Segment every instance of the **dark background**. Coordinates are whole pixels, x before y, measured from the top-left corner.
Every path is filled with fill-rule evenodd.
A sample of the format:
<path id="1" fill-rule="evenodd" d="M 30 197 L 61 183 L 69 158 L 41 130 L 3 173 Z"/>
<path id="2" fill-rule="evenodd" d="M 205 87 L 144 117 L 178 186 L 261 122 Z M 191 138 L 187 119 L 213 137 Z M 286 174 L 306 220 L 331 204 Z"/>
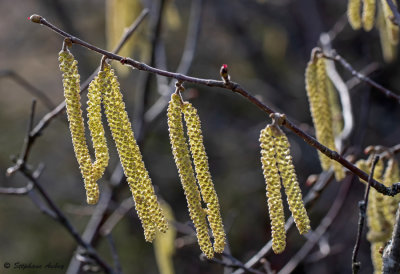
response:
<path id="1" fill-rule="evenodd" d="M 231 79 L 262 99 L 266 104 L 285 114 L 303 128 L 312 132 L 312 124 L 304 84 L 304 71 L 312 48 L 316 46 L 321 32 L 330 30 L 345 14 L 347 1 L 322 0 L 268 0 L 262 1 L 236 0 L 204 1 L 203 19 L 196 52 L 189 75 L 204 78 L 219 79 L 219 67 L 228 63 Z M 190 84 L 185 84 L 202 120 L 202 127 L 211 170 L 218 195 L 232 255 L 244 262 L 257 252 L 270 238 L 270 231 L 264 180 L 262 175 L 258 137 L 260 132 L 270 121 L 266 114 L 240 96 L 226 90 Z M 41 90 L 57 105 L 63 100 L 62 82 L 57 60 L 63 39 L 48 29 L 32 23 L 26 18 L 36 12 L 59 27 L 101 48 L 106 48 L 105 27 L 105 1 L 40 0 L 22 1 L 0 0 L 0 70 L 15 71 Z M 20 273 L 16 269 L 2 270 L 4 262 L 46 264 L 51 261 L 67 266 L 77 244 L 63 227 L 40 212 L 27 196 L 22 197 L 1 195 L 0 203 L 0 273 Z M 39 180 L 78 230 L 82 232 L 94 209 L 87 205 L 82 180 L 73 151 L 64 113 L 54 120 L 33 146 L 28 163 L 34 168 L 43 162 L 45 169 Z M 397 144 L 400 131 L 398 126 L 399 108 L 396 103 L 363 83 L 351 90 L 355 122 L 355 128 L 348 145 L 357 157 L 362 157 L 362 149 L 371 144 L 390 146 Z M 0 85 L 0 185 L 4 187 L 25 186 L 26 180 L 20 173 L 8 178 L 4 175 L 7 168 L 13 164 L 10 158 L 20 152 L 26 130 L 33 95 L 7 77 L 1 77 Z M 146 166 L 159 195 L 170 204 L 178 221 L 184 223 L 189 221 L 186 203 L 170 149 L 166 117 L 165 113 L 150 126 L 141 148 Z M 349 273 L 351 269 L 351 255 L 356 235 L 358 216 L 358 201 L 362 199 L 364 186 L 356 181 L 352 186 L 341 211 L 322 239 L 330 246 L 330 252 L 317 261 L 305 260 L 295 273 Z M 332 44 L 359 71 L 373 61 L 381 65 L 370 77 L 392 90 L 398 90 L 398 61 L 388 65 L 383 63 L 378 34 L 375 29 L 368 33 L 352 30 L 348 23 Z M 141 226 L 134 209 L 114 228 L 113 235 L 124 273 L 158 273 L 152 245 L 145 242 Z M 165 24 L 161 36 L 166 48 L 167 70 L 175 71 L 184 46 L 191 1 L 175 0 L 174 3 L 181 25 L 174 29 Z M 286 131 L 292 146 L 291 150 L 300 184 L 304 194 L 311 188 L 304 184 L 309 175 L 321 172 L 316 151 L 295 135 Z M 200 251 L 196 243 L 177 249 L 174 259 L 175 273 L 223 273 L 221 266 L 198 260 Z M 120 80 L 129 115 L 135 122 L 135 97 L 138 92 L 138 83 L 145 73 L 133 70 L 120 74 Z M 312 228 L 316 228 L 336 198 L 340 183 L 332 182 L 310 212 Z M 273 270 L 280 270 L 306 240 L 292 229 L 284 254 L 267 256 Z M 99 63 L 101 56 L 75 44 L 71 50 L 78 60 L 82 80 L 86 79 Z M 363 264 L 360 273 L 372 273 L 368 242 L 363 236 L 359 258 Z M 96 243 L 100 254 L 112 263 L 109 247 L 103 238 Z M 115 205 L 131 195 L 125 182 L 115 198 Z M 110 173 L 118 163 L 115 146 L 110 145 L 111 158 L 109 168 Z M 153 77 L 149 99 L 150 106 L 159 96 Z M 36 122 L 47 112 L 46 107 L 38 100 Z M 337 66 L 344 80 L 350 79 L 352 75 Z M 316 256 L 322 254 L 318 246 L 311 252 Z M 21 273 L 35 273 L 32 269 Z M 101 186 L 108 183 L 102 178 Z M 151 36 L 144 32 L 145 39 Z"/>

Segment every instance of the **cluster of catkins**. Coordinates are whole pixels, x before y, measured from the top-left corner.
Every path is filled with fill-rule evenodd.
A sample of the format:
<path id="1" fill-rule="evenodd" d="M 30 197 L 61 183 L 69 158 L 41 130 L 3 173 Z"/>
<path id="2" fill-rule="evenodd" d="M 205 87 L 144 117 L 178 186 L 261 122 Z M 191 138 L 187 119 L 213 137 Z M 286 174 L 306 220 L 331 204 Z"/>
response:
<path id="1" fill-rule="evenodd" d="M 122 96 L 117 78 L 108 63 L 102 61 L 102 68 L 96 77 L 90 84 L 88 90 L 88 124 L 95 152 L 95 162 L 91 160 L 85 136 L 85 130 L 80 101 L 80 82 L 77 65 L 77 61 L 66 48 L 59 53 L 60 68 L 63 73 L 63 81 L 66 106 L 75 154 L 85 183 L 88 204 L 96 204 L 99 197 L 99 189 L 97 182 L 102 176 L 108 163 L 109 157 L 106 139 L 101 117 L 101 104 L 103 104 L 105 115 L 135 202 L 135 207 L 142 224 L 146 240 L 151 242 L 155 238 L 157 231 L 166 232 L 168 225 L 156 196 L 148 173 L 143 162 L 141 153 L 135 139 Z M 199 117 L 195 108 L 188 102 L 183 103 L 178 94 L 173 94 L 168 109 L 168 122 L 173 153 L 187 200 L 190 214 L 196 229 L 199 244 L 201 249 L 208 258 L 213 258 L 214 252 L 222 253 L 225 246 L 225 235 L 218 200 L 208 167 L 208 161 L 204 146 Z M 182 112 L 184 114 L 190 146 L 190 150 L 196 173 L 195 177 L 182 123 Z M 212 245 L 208 230 L 207 219 L 213 234 L 214 240 Z M 207 207 L 202 208 L 202 200 Z M 196 183 L 196 179 L 199 186 L 200 192 Z"/>
<path id="2" fill-rule="evenodd" d="M 208 159 L 204 148 L 200 120 L 196 110 L 189 102 L 183 102 L 178 92 L 182 87 L 177 82 L 177 92 L 172 94 L 167 111 L 170 140 L 174 157 L 184 191 L 187 200 L 190 216 L 196 229 L 198 241 L 201 249 L 208 258 L 213 258 L 214 252 L 222 254 L 225 244 L 225 234 L 220 213 L 220 208 L 217 195 L 215 191 L 208 165 Z M 186 124 L 190 147 L 190 151 L 184 132 L 182 120 L 182 112 Z M 213 246 L 211 243 L 206 219 L 207 217 L 214 239 Z M 196 175 L 196 177 L 192 166 L 191 155 L 193 159 Z M 202 199 L 206 207 L 202 208 Z M 196 184 L 196 178 L 198 185 Z"/>
<path id="3" fill-rule="evenodd" d="M 392 22 L 393 13 L 386 0 L 377 0 L 349 0 L 348 3 L 347 16 L 350 24 L 354 30 L 360 29 L 362 26 L 365 31 L 370 31 L 375 24 L 375 18 L 376 17 L 376 24 L 379 31 L 384 60 L 387 62 L 393 61 L 396 56 L 396 47 L 399 41 L 399 27 Z M 376 4 L 378 7 L 376 16 L 375 16 L 376 10 Z M 396 5 L 396 0 L 392 2 Z"/>
<path id="4" fill-rule="evenodd" d="M 99 197 L 99 188 L 96 181 L 101 178 L 108 163 L 109 155 L 104 130 L 101 119 L 101 103 L 103 104 L 108 124 L 111 130 L 126 177 L 135 202 L 135 206 L 143 227 L 146 241 L 153 241 L 157 231 L 166 232 L 168 225 L 157 199 L 147 170 L 144 165 L 140 151 L 135 139 L 125 107 L 117 78 L 114 72 L 106 62 L 102 62 L 102 69 L 90 84 L 88 90 L 88 123 L 95 153 L 96 160 L 92 163 L 85 137 L 85 130 L 80 101 L 80 81 L 78 72 L 77 63 L 72 54 L 66 49 L 59 53 L 60 68 L 63 73 L 64 92 L 69 123 L 75 153 L 85 184 L 87 199 L 88 204 L 96 204 Z"/>
<path id="5" fill-rule="evenodd" d="M 261 159 L 264 177 L 266 181 L 266 188 L 267 192 L 269 213 L 271 222 L 272 240 L 272 248 L 275 253 L 280 253 L 284 251 L 286 245 L 285 222 L 284 212 L 281 194 L 281 184 L 283 184 L 290 210 L 300 234 L 306 233 L 310 228 L 310 221 L 302 200 L 302 196 L 290 153 L 290 145 L 286 136 L 276 123 L 268 125 L 262 130 L 259 138 L 261 149 Z"/>
<path id="6" fill-rule="evenodd" d="M 396 213 L 400 199 L 399 194 L 393 197 L 384 195 L 371 188 L 369 195 L 367 211 L 367 218 L 369 230 L 367 236 L 368 241 L 371 243 L 371 256 L 375 273 L 382 273 L 382 268 L 383 264 L 382 259 L 382 254 L 381 250 L 385 247 L 386 243 L 390 240 L 396 217 Z M 396 159 L 392 157 L 387 161 L 385 170 L 385 164 L 383 160 L 379 160 L 375 167 L 374 178 L 376 180 L 382 181 L 386 187 L 390 187 L 396 182 L 400 181 L 399 165 Z M 371 169 L 373 159 L 372 155 L 366 160 L 359 160 L 356 164 L 360 169 L 367 173 L 369 173 Z"/>
<path id="7" fill-rule="evenodd" d="M 337 127 L 337 120 L 334 115 L 337 102 L 333 101 L 330 93 L 334 93 L 330 80 L 327 75 L 325 59 L 321 56 L 321 49 L 315 48 L 312 52 L 310 61 L 308 62 L 305 74 L 306 87 L 309 103 L 317 140 L 322 144 L 332 150 L 337 150 L 335 144 L 335 134 L 339 134 L 339 130 L 335 130 Z M 331 166 L 335 173 L 335 177 L 337 181 L 342 180 L 345 175 L 343 168 L 338 162 L 332 160 L 320 151 L 318 151 L 321 164 L 323 170 L 328 170 Z"/>

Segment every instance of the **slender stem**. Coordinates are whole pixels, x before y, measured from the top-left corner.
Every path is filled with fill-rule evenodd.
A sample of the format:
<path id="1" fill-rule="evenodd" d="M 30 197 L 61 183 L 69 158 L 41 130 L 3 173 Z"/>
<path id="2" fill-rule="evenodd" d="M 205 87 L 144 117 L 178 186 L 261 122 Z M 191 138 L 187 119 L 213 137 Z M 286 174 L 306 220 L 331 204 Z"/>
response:
<path id="1" fill-rule="evenodd" d="M 76 229 L 72 225 L 63 213 L 49 196 L 45 190 L 34 176 L 30 172 L 25 166 L 21 166 L 20 170 L 24 175 L 28 179 L 33 183 L 35 187 L 39 192 L 50 208 L 56 215 L 58 220 L 68 231 L 78 243 L 80 245 L 87 251 L 90 257 L 94 259 L 103 270 L 107 273 L 113 273 L 112 268 L 100 257 L 95 249 L 88 243 L 83 240 Z"/>
<path id="2" fill-rule="evenodd" d="M 156 74 L 175 79 L 181 82 L 188 82 L 213 87 L 218 87 L 230 90 L 243 96 L 267 114 L 277 113 L 273 109 L 264 104 L 238 84 L 231 81 L 227 82 L 208 79 L 203 79 L 167 71 L 152 67 L 144 63 L 134 60 L 130 58 L 126 58 L 116 54 L 97 47 L 71 35 L 58 28 L 50 23 L 40 15 L 32 15 L 31 17 L 33 22 L 42 24 L 48 27 L 65 38 L 69 38 L 72 43 L 78 44 L 106 56 L 108 59 L 120 61 L 123 64 L 129 65 L 139 70 L 145 71 Z M 331 150 L 303 131 L 288 119 L 284 120 L 283 125 L 300 137 L 307 143 L 317 149 L 330 158 L 340 163 L 360 178 L 366 181 L 368 180 L 368 175 L 364 172 L 348 161 L 336 152 Z M 387 187 L 372 178 L 371 186 L 381 193 L 385 195 L 393 196 L 400 192 L 400 183 L 393 184 L 393 187 Z"/>
<path id="3" fill-rule="evenodd" d="M 367 207 L 368 205 L 368 200 L 371 184 L 374 173 L 375 167 L 377 163 L 379 160 L 379 156 L 375 156 L 371 167 L 371 171 L 368 180 L 368 184 L 367 184 L 364 196 L 364 200 L 359 202 L 359 216 L 358 229 L 356 241 L 353 252 L 352 259 L 352 268 L 353 274 L 359 273 L 358 272 L 360 268 L 361 264 L 361 263 L 357 261 L 357 257 L 360 246 L 361 238 L 365 220 Z"/>
<path id="4" fill-rule="evenodd" d="M 400 96 L 396 94 L 390 90 L 384 87 L 363 74 L 357 71 L 341 56 L 336 52 L 333 50 L 331 53 L 331 55 L 323 54 L 324 58 L 338 62 L 355 77 L 365 82 L 378 90 L 388 97 L 394 99 L 399 103 L 400 103 Z"/>

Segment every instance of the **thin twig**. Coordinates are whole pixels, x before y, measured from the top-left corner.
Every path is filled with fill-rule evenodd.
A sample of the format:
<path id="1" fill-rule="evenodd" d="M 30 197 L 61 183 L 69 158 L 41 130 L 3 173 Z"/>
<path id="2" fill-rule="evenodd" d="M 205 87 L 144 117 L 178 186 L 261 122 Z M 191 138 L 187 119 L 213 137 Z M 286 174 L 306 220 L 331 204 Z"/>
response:
<path id="1" fill-rule="evenodd" d="M 357 71 L 341 56 L 335 51 L 334 50 L 329 54 L 331 55 L 323 54 L 322 56 L 327 59 L 339 62 L 342 66 L 352 74 L 352 76 L 356 77 L 362 81 L 366 82 L 366 83 L 375 88 L 381 92 L 388 97 L 394 99 L 399 103 L 400 103 L 400 96 L 396 94 L 390 90 L 384 87 L 380 84 L 372 80 L 372 79 Z"/>
<path id="2" fill-rule="evenodd" d="M 112 254 L 113 262 L 114 260 L 115 273 L 118 274 L 122 273 L 122 269 L 118 254 L 115 244 L 115 243 L 111 234 L 111 233 L 106 235 L 106 239 L 107 239 L 110 246 L 110 249 Z"/>
<path id="3" fill-rule="evenodd" d="M 32 146 L 34 139 L 31 135 L 31 133 L 34 121 L 35 112 L 36 104 L 36 100 L 32 100 L 30 116 L 27 128 L 27 130 L 22 148 L 22 150 L 15 165 L 7 169 L 7 175 L 10 176 L 21 168 L 21 166 L 25 165 L 26 162 L 29 155 L 30 150 Z"/>
<path id="4" fill-rule="evenodd" d="M 143 138 L 145 131 L 141 129 L 146 127 L 145 119 L 145 115 L 146 109 L 149 103 L 150 89 L 153 74 L 143 74 L 138 85 L 137 92 L 137 98 L 135 107 L 136 111 L 136 128 L 141 134 L 137 136 L 137 141 L 140 145 Z M 156 1 L 156 11 L 154 15 L 150 21 L 150 32 L 152 35 L 150 43 L 151 47 L 150 52 L 150 59 L 149 61 L 151 66 L 155 66 L 156 62 L 156 51 L 159 45 L 161 39 L 163 16 L 165 12 L 166 0 Z"/>
<path id="5" fill-rule="evenodd" d="M 181 82 L 188 82 L 213 87 L 217 87 L 230 90 L 243 96 L 267 114 L 277 113 L 272 109 L 264 104 L 258 99 L 252 95 L 238 84 L 231 81 L 220 81 L 208 79 L 203 79 L 167 71 L 152 67 L 144 63 L 128 58 L 123 57 L 90 44 L 63 31 L 55 26 L 39 15 L 32 15 L 31 20 L 36 23 L 39 23 L 48 27 L 62 36 L 69 39 L 73 43 L 78 44 L 101 54 L 112 60 L 116 60 L 122 63 L 133 67 L 140 70 L 161 75 L 166 77 L 173 78 Z M 303 131 L 288 119 L 285 119 L 282 124 L 284 126 L 300 137 L 308 144 L 317 149 L 330 158 L 338 162 L 360 178 L 366 181 L 368 180 L 368 174 L 358 168 L 335 151 L 331 150 Z M 393 184 L 392 187 L 387 187 L 373 179 L 371 182 L 371 187 L 375 188 L 377 191 L 385 195 L 393 196 L 400 192 L 400 183 Z"/>
<path id="6" fill-rule="evenodd" d="M 55 106 L 54 104 L 48 96 L 41 90 L 35 87 L 28 81 L 24 78 L 14 71 L 10 70 L 3 70 L 5 71 L 0 71 L 0 77 L 8 77 L 12 80 L 14 81 L 30 93 L 40 100 L 49 110 L 52 110 Z"/>
<path id="7" fill-rule="evenodd" d="M 200 258 L 203 260 L 208 260 L 206 261 L 210 262 L 225 266 L 226 267 L 239 268 L 244 270 L 249 273 L 260 274 L 262 274 L 265 273 L 251 268 L 246 267 L 246 266 L 239 262 L 226 262 L 222 260 L 215 258 L 210 259 L 206 259 L 205 255 L 203 254 L 202 253 Z"/>
<path id="8" fill-rule="evenodd" d="M 201 21 L 202 17 L 203 5 L 203 0 L 196 0 L 192 1 L 190 14 L 189 19 L 190 17 L 189 26 L 187 32 L 186 39 L 182 56 L 179 64 L 176 72 L 183 74 L 187 74 L 190 68 L 193 61 L 200 32 Z M 174 91 L 175 83 L 175 79 L 172 79 L 167 87 L 165 92 L 162 92 L 162 96 L 158 98 L 156 102 L 149 108 L 145 114 L 145 120 L 147 124 L 157 120 L 166 108 L 168 104 L 171 95 Z"/>
<path id="9" fill-rule="evenodd" d="M 17 188 L 11 187 L 8 188 L 4 187 L 0 187 L 0 194 L 15 195 L 26 195 L 33 189 L 33 185 L 30 181 L 25 187 L 21 187 Z"/>
<path id="10" fill-rule="evenodd" d="M 76 242 L 84 248 L 92 259 L 107 273 L 113 273 L 112 268 L 100 257 L 95 249 L 88 243 L 83 240 L 76 229 L 72 225 L 63 213 L 54 202 L 39 182 L 23 164 L 20 169 L 19 169 L 22 173 L 28 180 L 34 184 L 36 190 L 40 193 L 42 197 L 50 208 L 56 215 L 58 220 L 68 231 L 72 235 Z"/>
<path id="11" fill-rule="evenodd" d="M 356 241 L 353 252 L 352 259 L 352 268 L 353 274 L 359 273 L 358 272 L 360 268 L 361 264 L 361 263 L 357 261 L 357 257 L 360 245 L 363 228 L 366 215 L 366 212 L 368 204 L 368 199 L 372 180 L 374 173 L 375 167 L 377 163 L 379 160 L 379 156 L 375 156 L 371 167 L 371 171 L 368 180 L 368 184 L 367 184 L 364 196 L 364 200 L 359 202 L 359 216 L 358 229 Z"/>

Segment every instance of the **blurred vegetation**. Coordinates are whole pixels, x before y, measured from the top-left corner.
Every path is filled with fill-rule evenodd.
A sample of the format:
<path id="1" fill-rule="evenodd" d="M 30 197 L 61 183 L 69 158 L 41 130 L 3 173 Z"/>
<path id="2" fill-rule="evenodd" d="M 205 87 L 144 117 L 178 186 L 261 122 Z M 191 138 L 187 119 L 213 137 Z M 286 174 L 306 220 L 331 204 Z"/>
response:
<path id="1" fill-rule="evenodd" d="M 229 66 L 231 78 L 306 129 L 312 124 L 304 85 L 304 70 L 312 48 L 316 46 L 321 32 L 330 30 L 338 20 L 342 20 L 346 10 L 346 1 L 324 0 L 283 1 L 273 0 L 205 1 L 200 35 L 195 56 L 189 75 L 204 78 L 219 79 L 219 67 L 225 63 Z M 266 115 L 243 98 L 228 91 L 189 84 L 185 84 L 201 117 L 205 144 L 231 250 L 233 256 L 244 262 L 257 252 L 270 238 L 270 233 L 264 180 L 262 176 L 258 138 L 260 130 L 270 121 Z M 62 38 L 49 30 L 29 22 L 26 18 L 33 13 L 39 14 L 63 29 L 101 48 L 107 48 L 105 29 L 105 1 L 51 0 L 12 1 L 2 0 L 0 4 L 0 70 L 14 70 L 42 91 L 57 105 L 63 100 L 61 74 L 58 69 L 57 54 L 61 48 Z M 40 212 L 27 196 L 22 197 L 1 195 L 0 200 L 0 273 L 20 273 L 15 269 L 3 270 L 4 261 L 43 264 L 58 262 L 66 268 L 77 245 L 63 227 Z M 34 167 L 44 162 L 45 169 L 40 179 L 41 183 L 79 231 L 83 232 L 93 208 L 86 205 L 83 184 L 73 151 L 65 115 L 61 114 L 49 126 L 33 147 L 28 162 Z M 349 144 L 350 149 L 360 158 L 363 147 L 373 144 L 392 146 L 398 143 L 400 132 L 398 121 L 400 109 L 396 103 L 363 83 L 351 90 L 356 126 Z M 25 186 L 27 180 L 19 174 L 6 178 L 5 171 L 12 164 L 11 157 L 18 154 L 23 142 L 33 96 L 8 78 L 2 76 L 0 83 L 0 186 L 7 187 Z M 141 148 L 145 163 L 160 196 L 170 204 L 177 221 L 184 223 L 190 221 L 186 204 L 170 148 L 165 114 L 150 128 Z M 350 273 L 350 260 L 356 234 L 358 217 L 358 200 L 362 199 L 364 185 L 357 183 L 352 186 L 341 212 L 324 237 L 331 245 L 331 253 L 319 261 L 305 261 L 296 269 L 296 273 Z M 391 90 L 397 90 L 399 85 L 399 61 L 384 65 L 377 30 L 369 32 L 354 31 L 347 25 L 334 41 L 332 46 L 358 70 L 373 62 L 378 62 L 381 66 L 370 77 Z M 141 226 L 134 210 L 130 210 L 112 233 L 124 273 L 158 273 L 153 246 L 145 242 Z M 165 23 L 160 36 L 165 47 L 167 70 L 175 71 L 184 47 L 190 11 L 190 1 L 170 0 L 176 9 L 167 13 L 170 23 Z M 288 131 L 295 166 L 303 192 L 307 193 L 310 187 L 304 183 L 310 174 L 321 172 L 317 152 Z M 173 258 L 176 273 L 222 273 L 223 267 L 199 260 L 200 251 L 197 244 L 193 243 L 177 249 Z M 119 78 L 130 116 L 135 121 L 135 101 L 138 91 L 138 81 L 147 73 L 130 70 Z M 310 213 L 311 225 L 315 229 L 328 210 L 336 196 L 340 184 L 331 183 Z M 71 51 L 77 56 L 82 81 L 99 65 L 99 55 L 74 44 Z M 287 248 L 283 254 L 268 256 L 272 269 L 280 269 L 306 241 L 295 232 L 288 237 Z M 368 242 L 363 238 L 359 258 L 362 263 L 361 273 L 371 273 L 372 269 Z M 112 258 L 107 241 L 100 238 L 97 246 L 101 255 L 112 263 Z M 116 197 L 114 205 L 131 195 L 125 183 Z M 111 147 L 110 173 L 118 163 L 115 148 Z M 49 110 L 38 101 L 36 122 Z M 150 90 L 150 106 L 159 96 L 154 82 Z M 144 24 L 140 39 L 150 39 L 151 35 Z M 352 75 L 338 67 L 339 71 L 346 81 Z M 154 1 L 148 0 L 143 6 L 152 6 Z M 40 273 L 27 269 L 24 273 Z"/>

